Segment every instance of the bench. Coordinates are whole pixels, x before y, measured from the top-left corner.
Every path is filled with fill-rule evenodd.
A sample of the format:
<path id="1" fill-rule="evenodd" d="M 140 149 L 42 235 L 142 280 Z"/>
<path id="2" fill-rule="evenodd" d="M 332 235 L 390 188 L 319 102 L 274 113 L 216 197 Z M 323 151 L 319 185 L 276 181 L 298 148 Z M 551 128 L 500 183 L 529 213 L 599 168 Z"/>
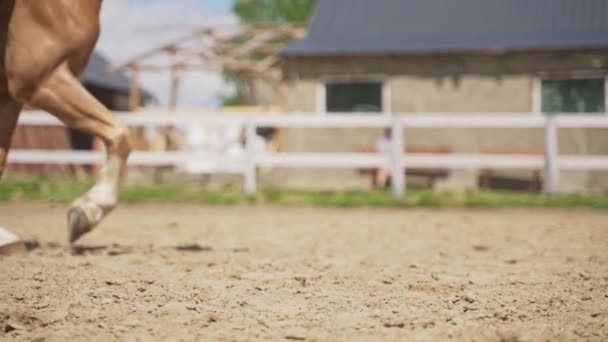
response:
<path id="1" fill-rule="evenodd" d="M 478 184 L 480 188 L 511 190 L 522 190 L 534 192 L 538 192 L 542 190 L 543 181 L 542 178 L 542 169 L 537 169 L 531 170 L 530 178 L 524 179 L 513 177 L 501 176 L 497 176 L 494 169 L 482 169 L 480 172 Z M 486 155 L 521 155 L 544 156 L 545 153 L 543 149 L 527 148 L 502 148 L 486 148 L 481 150 L 480 153 Z"/>
<path id="2" fill-rule="evenodd" d="M 430 188 L 432 188 L 437 180 L 438 179 L 447 177 L 449 174 L 449 170 L 444 168 L 406 168 L 405 174 L 408 176 L 415 176 L 425 178 L 425 185 Z M 407 145 L 405 149 L 405 154 L 414 154 L 418 153 L 433 154 L 448 154 L 453 152 L 449 147 L 445 146 L 412 145 Z M 370 174 L 372 187 L 377 188 L 375 173 L 379 169 L 375 168 L 369 169 L 361 169 L 357 171 L 362 174 Z M 365 146 L 359 149 L 359 152 L 368 153 L 376 153 L 376 150 L 374 146 Z M 390 179 L 388 185 L 390 185 Z"/>

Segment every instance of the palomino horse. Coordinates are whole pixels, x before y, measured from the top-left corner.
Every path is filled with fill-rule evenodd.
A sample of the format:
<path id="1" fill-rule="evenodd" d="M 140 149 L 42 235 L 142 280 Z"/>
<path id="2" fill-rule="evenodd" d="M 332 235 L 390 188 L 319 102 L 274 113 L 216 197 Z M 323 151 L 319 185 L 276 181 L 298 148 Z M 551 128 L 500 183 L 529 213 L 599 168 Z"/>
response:
<path id="1" fill-rule="evenodd" d="M 117 193 L 122 172 L 131 149 L 127 127 L 117 121 L 113 115 L 82 86 L 77 77 L 84 70 L 99 36 L 99 18 L 102 0 L 0 0 L 0 176 L 4 168 L 12 136 L 22 107 L 28 105 L 51 113 L 69 127 L 87 132 L 102 139 L 106 147 L 107 159 L 96 184 L 84 195 L 73 202 L 68 212 L 69 239 L 72 243 L 93 229 L 117 204 Z"/>

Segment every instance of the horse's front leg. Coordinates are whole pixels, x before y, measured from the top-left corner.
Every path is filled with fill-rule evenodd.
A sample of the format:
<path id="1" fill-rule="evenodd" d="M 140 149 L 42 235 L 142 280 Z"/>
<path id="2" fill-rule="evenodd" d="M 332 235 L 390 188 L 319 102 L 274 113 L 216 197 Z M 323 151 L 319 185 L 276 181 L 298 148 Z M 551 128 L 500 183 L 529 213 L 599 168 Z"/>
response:
<path id="1" fill-rule="evenodd" d="M 3 100 L 0 96 L 0 178 L 4 171 L 9 150 L 12 138 L 18 119 L 21 109 L 21 105 L 14 101 L 7 98 Z"/>
<path id="2" fill-rule="evenodd" d="M 128 128 L 117 121 L 112 113 L 86 90 L 65 64 L 60 66 L 38 87 L 34 93 L 27 97 L 27 102 L 38 108 L 45 110 L 57 117 L 69 127 L 87 132 L 101 138 L 105 144 L 107 155 L 106 163 L 99 176 L 97 183 L 84 195 L 74 201 L 68 213 L 69 237 L 70 242 L 74 242 L 94 228 L 117 204 L 120 179 L 131 149 Z"/>

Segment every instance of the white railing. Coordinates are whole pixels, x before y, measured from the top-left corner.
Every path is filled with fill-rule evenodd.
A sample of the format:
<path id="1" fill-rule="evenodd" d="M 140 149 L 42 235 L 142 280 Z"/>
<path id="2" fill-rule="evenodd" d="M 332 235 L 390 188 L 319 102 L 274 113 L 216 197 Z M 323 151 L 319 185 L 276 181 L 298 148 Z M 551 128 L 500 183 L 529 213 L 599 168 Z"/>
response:
<path id="1" fill-rule="evenodd" d="M 464 115 L 449 113 L 409 114 L 394 114 L 390 117 L 365 114 L 318 115 L 314 114 L 260 114 L 256 115 L 173 113 L 166 114 L 141 112 L 137 113 L 116 113 L 120 120 L 131 127 L 143 127 L 169 125 L 237 124 L 246 128 L 247 141 L 244 157 L 231 159 L 221 155 L 182 151 L 172 152 L 133 152 L 129 160 L 129 165 L 141 165 L 152 166 L 175 165 L 195 160 L 206 160 L 222 166 L 223 172 L 243 173 L 245 191 L 250 194 L 256 191 L 256 166 L 270 166 L 290 168 L 367 168 L 385 165 L 393 168 L 393 194 L 397 197 L 402 197 L 405 191 L 405 168 L 427 168 L 472 169 L 489 168 L 512 169 L 546 169 L 545 190 L 550 194 L 558 194 L 560 169 L 581 170 L 608 170 L 608 156 L 586 155 L 559 155 L 558 128 L 608 128 L 608 115 L 570 114 L 545 116 L 526 113 L 481 113 Z M 404 154 L 407 128 L 545 128 L 545 156 L 513 155 L 444 154 Z M 371 128 L 392 127 L 392 152 L 390 156 L 372 153 L 258 153 L 253 144 L 256 128 L 261 126 L 289 128 Z M 9 163 L 74 164 L 88 164 L 102 162 L 104 156 L 97 152 L 89 151 L 12 150 L 9 156 Z M 21 115 L 19 124 L 30 126 L 61 125 L 59 121 L 46 113 L 30 112 Z"/>

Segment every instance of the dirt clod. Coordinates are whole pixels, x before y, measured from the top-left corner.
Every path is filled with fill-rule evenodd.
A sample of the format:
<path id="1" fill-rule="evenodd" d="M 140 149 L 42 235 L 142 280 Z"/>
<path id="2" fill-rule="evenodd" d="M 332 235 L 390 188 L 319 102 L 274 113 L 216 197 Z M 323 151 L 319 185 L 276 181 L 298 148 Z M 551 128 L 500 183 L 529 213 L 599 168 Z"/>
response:
<path id="1" fill-rule="evenodd" d="M 466 295 L 464 296 L 463 297 L 463 298 L 466 302 L 471 304 L 476 302 L 475 301 L 475 300 L 472 296 Z"/>
<path id="2" fill-rule="evenodd" d="M 23 326 L 17 323 L 11 322 L 9 322 L 5 324 L 3 329 L 5 333 L 8 333 L 17 330 L 25 330 L 27 329 Z"/>
<path id="3" fill-rule="evenodd" d="M 474 245 L 473 247 L 474 251 L 483 252 L 488 251 L 490 248 L 488 246 L 482 245 Z"/>
<path id="4" fill-rule="evenodd" d="M 294 277 L 294 281 L 295 280 L 300 283 L 302 287 L 306 287 L 307 285 L 307 279 L 306 277 L 298 276 L 299 277 Z"/>

